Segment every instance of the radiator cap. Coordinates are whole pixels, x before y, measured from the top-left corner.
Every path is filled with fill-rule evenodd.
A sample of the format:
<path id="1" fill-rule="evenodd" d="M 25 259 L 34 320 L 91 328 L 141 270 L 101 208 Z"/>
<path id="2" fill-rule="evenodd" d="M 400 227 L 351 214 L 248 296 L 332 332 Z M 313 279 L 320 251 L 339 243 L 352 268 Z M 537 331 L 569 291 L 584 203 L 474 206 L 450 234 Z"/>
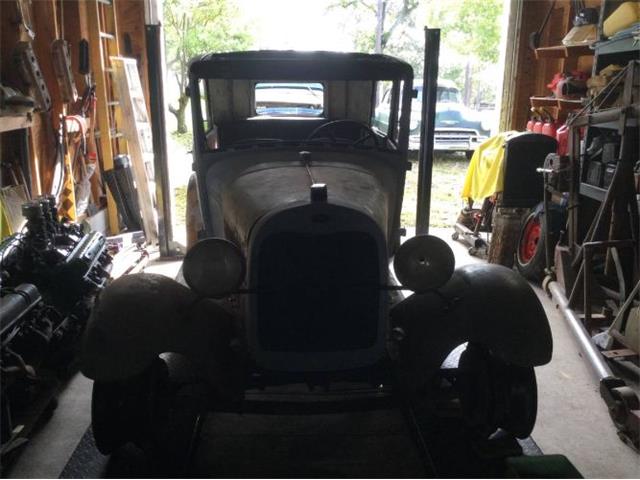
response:
<path id="1" fill-rule="evenodd" d="M 313 183 L 310 188 L 310 199 L 312 203 L 321 202 L 327 202 L 328 192 L 326 184 L 322 183 Z"/>
<path id="2" fill-rule="evenodd" d="M 435 289 L 445 284 L 452 276 L 455 266 L 454 254 L 448 244 L 440 238 L 429 235 L 419 235 L 413 237 L 402 244 L 395 255 L 393 263 L 395 274 L 402 286 L 419 293 Z"/>

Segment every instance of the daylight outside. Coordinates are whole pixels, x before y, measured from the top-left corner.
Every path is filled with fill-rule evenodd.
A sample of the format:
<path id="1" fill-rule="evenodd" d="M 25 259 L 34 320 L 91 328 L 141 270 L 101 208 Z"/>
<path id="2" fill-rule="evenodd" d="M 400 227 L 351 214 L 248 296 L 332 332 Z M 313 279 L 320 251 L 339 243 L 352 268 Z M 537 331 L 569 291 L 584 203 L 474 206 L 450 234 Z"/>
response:
<path id="1" fill-rule="evenodd" d="M 421 109 L 425 26 L 441 29 L 434 151 L 433 184 L 430 223 L 432 228 L 446 235 L 451 230 L 462 207 L 461 189 L 474 147 L 497 131 L 499 91 L 502 77 L 501 53 L 504 49 L 502 34 L 506 23 L 508 3 L 503 0 L 457 0 L 437 1 L 401 0 L 273 0 L 266 2 L 251 0 L 165 0 L 164 16 L 166 63 L 166 95 L 168 103 L 169 164 L 173 203 L 174 239 L 180 243 L 186 244 L 185 217 L 187 183 L 191 172 L 192 129 L 189 99 L 185 92 L 190 58 L 203 53 L 249 50 L 285 50 L 383 53 L 407 61 L 414 68 L 414 86 L 418 92 L 412 104 L 410 148 L 413 167 L 407 174 L 401 223 L 410 233 L 415 225 L 417 194 L 417 164 Z M 278 115 L 320 116 L 322 105 L 317 101 L 320 84 L 263 84 L 256 85 L 256 113 L 273 115 L 272 105 L 279 105 Z M 385 91 L 380 91 L 373 125 L 385 122 Z M 470 132 L 461 140 L 452 138 L 452 130 Z"/>

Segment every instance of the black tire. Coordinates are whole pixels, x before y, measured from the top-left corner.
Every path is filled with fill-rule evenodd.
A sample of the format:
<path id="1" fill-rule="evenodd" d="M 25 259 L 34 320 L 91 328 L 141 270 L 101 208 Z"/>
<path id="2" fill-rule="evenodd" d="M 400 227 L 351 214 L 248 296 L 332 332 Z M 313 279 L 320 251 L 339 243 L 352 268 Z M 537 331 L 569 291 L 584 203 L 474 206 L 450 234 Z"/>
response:
<path id="1" fill-rule="evenodd" d="M 159 359 L 142 373 L 126 380 L 110 382 L 94 381 L 92 396 L 92 429 L 96 445 L 99 451 L 104 454 L 111 454 L 118 448 L 130 441 L 137 441 L 147 436 L 153 423 L 153 412 L 157 387 L 166 381 L 167 373 L 166 364 Z"/>
<path id="2" fill-rule="evenodd" d="M 542 282 L 545 276 L 546 258 L 544 242 L 545 234 L 545 230 L 543 212 L 536 209 L 526 217 L 521 227 L 520 233 L 515 255 L 515 264 L 518 271 L 521 275 L 530 280 L 536 282 Z M 559 238 L 559 234 L 561 217 L 558 212 L 551 210 L 551 214 L 549 220 L 549 226 L 551 230 L 550 237 L 551 243 L 549 247 L 552 253 Z M 538 234 L 532 233 L 532 229 L 537 229 Z M 535 240 L 535 248 L 531 245 Z M 538 240 L 533 239 L 536 235 Z"/>
<path id="3" fill-rule="evenodd" d="M 537 412 L 537 384 L 533 367 L 521 367 L 509 364 L 494 356 L 483 346 L 470 343 L 461 355 L 458 367 L 461 373 L 456 384 L 459 393 L 463 415 L 469 427 L 478 434 L 486 438 L 498 429 L 502 428 L 518 438 L 527 438 L 534 428 Z"/>
<path id="4" fill-rule="evenodd" d="M 468 150 L 466 151 L 465 152 L 465 156 L 467 160 L 471 160 L 473 156 L 474 150 Z"/>
<path id="5" fill-rule="evenodd" d="M 157 410 L 153 435 L 150 443 L 146 445 L 141 445 L 146 452 L 151 464 L 155 466 L 153 476 L 184 478 L 189 477 L 192 458 L 199 440 L 200 428 L 206 412 L 207 386 L 203 383 L 190 383 L 182 385 L 173 385 L 169 387 L 171 391 L 165 392 L 163 404 Z"/>

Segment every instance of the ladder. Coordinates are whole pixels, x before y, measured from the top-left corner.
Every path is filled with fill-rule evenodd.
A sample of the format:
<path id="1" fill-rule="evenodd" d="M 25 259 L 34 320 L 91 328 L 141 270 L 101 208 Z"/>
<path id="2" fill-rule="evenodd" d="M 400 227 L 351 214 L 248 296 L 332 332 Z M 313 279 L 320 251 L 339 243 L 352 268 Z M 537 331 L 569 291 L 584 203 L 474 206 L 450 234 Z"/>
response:
<path id="1" fill-rule="evenodd" d="M 93 73 L 96 86 L 97 110 L 96 115 L 99 134 L 100 155 L 103 170 L 113 169 L 114 163 L 114 156 L 121 154 L 128 154 L 128 146 L 121 129 L 122 123 L 122 114 L 112 78 L 114 70 L 109 57 L 116 57 L 120 54 L 118 37 L 116 4 L 115 0 L 89 0 L 87 4 L 91 69 Z M 108 224 L 110 233 L 115 234 L 119 232 L 119 222 L 116 204 L 111 192 L 107 188 L 107 202 Z"/>

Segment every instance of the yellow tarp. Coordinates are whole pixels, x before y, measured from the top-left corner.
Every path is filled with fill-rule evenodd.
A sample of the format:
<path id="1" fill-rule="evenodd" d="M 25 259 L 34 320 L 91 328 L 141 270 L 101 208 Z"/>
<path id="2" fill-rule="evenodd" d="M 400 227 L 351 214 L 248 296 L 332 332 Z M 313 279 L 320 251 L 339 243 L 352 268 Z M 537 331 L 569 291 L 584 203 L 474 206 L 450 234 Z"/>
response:
<path id="1" fill-rule="evenodd" d="M 500 133 L 488 139 L 479 146 L 475 151 L 470 162 L 462 190 L 461 195 L 464 199 L 471 199 L 479 202 L 503 190 L 503 170 L 502 166 L 504 157 L 504 147 L 506 139 L 518 132 L 512 131 Z"/>

